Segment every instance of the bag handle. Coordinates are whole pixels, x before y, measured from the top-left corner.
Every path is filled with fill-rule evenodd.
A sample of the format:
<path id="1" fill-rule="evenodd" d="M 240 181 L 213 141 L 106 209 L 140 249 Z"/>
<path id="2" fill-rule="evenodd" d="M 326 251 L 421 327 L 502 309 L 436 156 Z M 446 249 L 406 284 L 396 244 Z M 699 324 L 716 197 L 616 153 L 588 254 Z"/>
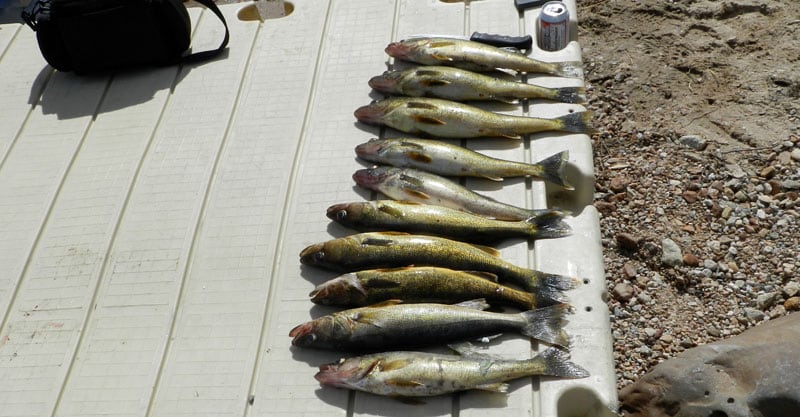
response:
<path id="1" fill-rule="evenodd" d="M 229 31 L 227 23 L 222 13 L 213 0 L 194 0 L 198 3 L 204 6 L 213 12 L 223 24 L 225 28 L 225 35 L 223 40 L 219 47 L 213 50 L 197 52 L 180 58 L 179 62 L 184 63 L 191 63 L 209 59 L 221 53 L 227 45 L 229 41 Z"/>

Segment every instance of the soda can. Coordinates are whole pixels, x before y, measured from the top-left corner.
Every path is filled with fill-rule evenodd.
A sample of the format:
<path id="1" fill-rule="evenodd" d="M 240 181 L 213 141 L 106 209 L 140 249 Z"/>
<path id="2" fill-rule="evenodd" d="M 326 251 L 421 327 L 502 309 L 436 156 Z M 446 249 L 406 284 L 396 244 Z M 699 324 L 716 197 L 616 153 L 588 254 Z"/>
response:
<path id="1" fill-rule="evenodd" d="M 565 4 L 560 1 L 551 1 L 544 4 L 540 12 L 539 19 L 538 44 L 541 49 L 548 51 L 556 51 L 565 48 L 569 41 L 569 12 Z"/>

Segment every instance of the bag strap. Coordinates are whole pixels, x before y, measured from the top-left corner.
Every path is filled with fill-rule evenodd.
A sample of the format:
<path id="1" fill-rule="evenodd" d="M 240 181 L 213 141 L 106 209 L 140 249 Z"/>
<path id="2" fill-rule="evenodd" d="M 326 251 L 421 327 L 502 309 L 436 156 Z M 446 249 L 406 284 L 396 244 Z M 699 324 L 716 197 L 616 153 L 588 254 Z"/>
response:
<path id="1" fill-rule="evenodd" d="M 227 23 L 222 13 L 213 0 L 194 0 L 198 3 L 204 6 L 213 12 L 223 24 L 225 28 L 225 35 L 223 40 L 219 47 L 213 50 L 197 52 L 183 57 L 179 60 L 182 63 L 190 63 L 197 62 L 208 59 L 220 54 L 226 47 L 229 41 L 229 31 Z"/>

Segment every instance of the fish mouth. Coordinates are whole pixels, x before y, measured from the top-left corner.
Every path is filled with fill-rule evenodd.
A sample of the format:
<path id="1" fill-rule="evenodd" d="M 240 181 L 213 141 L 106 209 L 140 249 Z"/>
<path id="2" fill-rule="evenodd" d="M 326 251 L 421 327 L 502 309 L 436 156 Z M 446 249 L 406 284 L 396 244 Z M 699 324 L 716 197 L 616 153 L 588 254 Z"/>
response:
<path id="1" fill-rule="evenodd" d="M 349 273 L 317 286 L 309 295 L 313 303 L 324 305 L 334 305 L 341 306 L 354 304 L 359 305 L 366 299 L 367 295 L 366 291 L 354 273 Z"/>
<path id="2" fill-rule="evenodd" d="M 402 42 L 392 42 L 385 48 L 385 52 L 390 56 L 397 58 L 404 59 L 411 55 L 411 48 L 406 44 Z"/>
<path id="3" fill-rule="evenodd" d="M 319 243 L 317 244 L 311 245 L 302 250 L 300 254 L 300 259 L 301 263 L 308 265 L 317 265 L 321 263 L 324 258 L 324 243 Z"/>
<path id="4" fill-rule="evenodd" d="M 373 139 L 367 142 L 357 145 L 355 149 L 355 154 L 363 159 L 368 159 L 368 157 L 376 155 L 380 153 L 383 148 L 382 141 L 377 139 Z"/>
<path id="5" fill-rule="evenodd" d="M 368 81 L 368 85 L 375 90 L 380 92 L 387 93 L 392 93 L 396 92 L 397 87 L 399 78 L 399 73 L 392 73 L 388 72 L 378 76 L 373 77 Z"/>
<path id="6" fill-rule="evenodd" d="M 314 331 L 314 327 L 313 322 L 308 322 L 297 326 L 292 329 L 289 334 L 290 337 L 293 337 L 292 345 L 300 347 L 304 347 L 311 346 L 316 339 L 317 338 L 313 331 Z"/>
<path id="7" fill-rule="evenodd" d="M 327 210 L 326 214 L 329 219 L 342 222 L 346 220 L 347 218 L 349 203 L 341 203 L 330 206 Z"/>
<path id="8" fill-rule="evenodd" d="M 355 172 L 352 177 L 355 182 L 360 186 L 377 191 L 376 187 L 383 183 L 386 179 L 388 175 L 385 169 L 379 168 L 370 168 L 368 169 L 362 169 Z"/>
<path id="9" fill-rule="evenodd" d="M 378 103 L 372 103 L 372 104 L 360 107 L 354 112 L 354 115 L 360 122 L 373 125 L 378 125 L 382 123 L 382 118 L 386 113 L 382 106 Z"/>
<path id="10" fill-rule="evenodd" d="M 369 363 L 363 363 L 355 358 L 347 360 L 343 359 L 336 363 L 321 365 L 318 372 L 314 377 L 317 381 L 324 385 L 332 386 L 342 388 L 353 388 L 358 389 L 357 384 L 379 364 L 381 360 L 376 360 Z"/>

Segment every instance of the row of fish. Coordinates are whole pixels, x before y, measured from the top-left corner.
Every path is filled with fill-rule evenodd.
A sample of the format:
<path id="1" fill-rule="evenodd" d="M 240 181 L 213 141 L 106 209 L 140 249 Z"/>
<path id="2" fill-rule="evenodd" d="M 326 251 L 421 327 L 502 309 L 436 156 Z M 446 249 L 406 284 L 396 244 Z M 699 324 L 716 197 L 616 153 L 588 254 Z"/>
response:
<path id="1" fill-rule="evenodd" d="M 296 326 L 291 330 L 292 344 L 299 347 L 374 352 L 321 366 L 316 378 L 321 384 L 391 396 L 412 397 L 436 395 L 471 389 L 506 392 L 505 381 L 533 375 L 549 375 L 568 378 L 588 377 L 588 372 L 568 360 L 569 339 L 563 329 L 568 311 L 563 291 L 576 287 L 579 279 L 524 268 L 503 260 L 496 249 L 478 244 L 509 238 L 559 238 L 571 232 L 560 210 L 533 210 L 506 204 L 468 189 L 444 177 L 479 177 L 496 181 L 521 176 L 543 179 L 569 190 L 573 188 L 563 173 L 569 153 L 561 152 L 533 164 L 497 159 L 437 140 L 409 138 L 373 140 L 355 147 L 359 159 L 383 165 L 357 171 L 352 177 L 359 186 L 381 193 L 392 199 L 335 204 L 327 209 L 328 218 L 360 233 L 308 246 L 300 252 L 301 263 L 343 273 L 317 287 L 309 294 L 313 303 L 350 308 Z M 501 115 L 464 104 L 457 101 L 491 100 L 506 102 L 534 98 L 576 103 L 585 102 L 585 91 L 578 87 L 551 89 L 472 72 L 502 69 L 576 77 L 581 76 L 580 63 L 543 63 L 512 52 L 474 42 L 435 38 L 421 38 L 389 44 L 386 51 L 389 56 L 427 66 L 389 72 L 371 79 L 368 84 L 379 93 L 412 97 L 391 97 L 357 109 L 354 116 L 363 123 L 388 126 L 404 132 L 443 138 L 501 137 L 518 139 L 530 133 L 548 131 L 591 132 L 588 112 L 577 112 L 553 119 Z M 460 342 L 493 338 L 504 333 L 517 333 L 554 346 L 528 360 L 505 360 L 476 352 Z M 459 355 L 390 350 L 448 345 Z M 491 304 L 517 307 L 520 313 L 486 311 Z"/>

